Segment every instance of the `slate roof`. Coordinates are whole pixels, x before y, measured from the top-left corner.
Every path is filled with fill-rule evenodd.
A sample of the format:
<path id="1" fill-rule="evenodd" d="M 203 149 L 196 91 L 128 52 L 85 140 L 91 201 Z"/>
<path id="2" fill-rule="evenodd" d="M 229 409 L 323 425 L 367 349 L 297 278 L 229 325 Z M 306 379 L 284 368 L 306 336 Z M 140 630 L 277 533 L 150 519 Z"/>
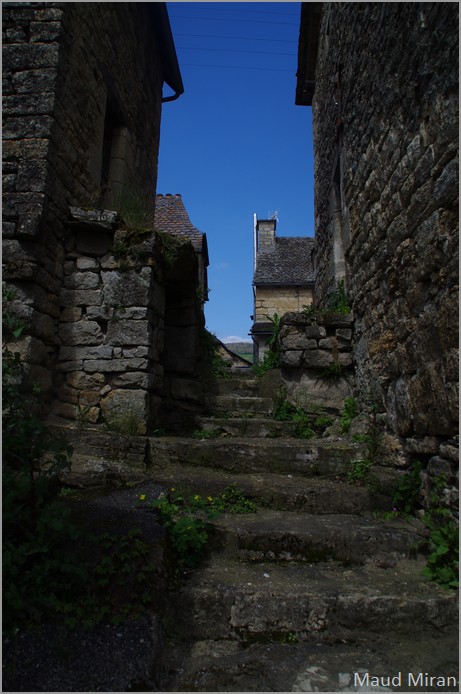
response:
<path id="1" fill-rule="evenodd" d="M 184 205 L 180 194 L 156 194 L 155 218 L 154 225 L 156 230 L 162 232 L 189 239 L 196 251 L 204 256 L 205 265 L 209 264 L 206 235 L 198 230 L 191 222 Z"/>
<path id="2" fill-rule="evenodd" d="M 285 285 L 302 285 L 314 283 L 315 275 L 312 257 L 312 252 L 314 248 L 315 239 L 308 237 L 275 237 L 275 248 L 258 252 L 256 259 L 256 268 L 254 273 L 253 284 L 258 285 L 266 284 Z"/>

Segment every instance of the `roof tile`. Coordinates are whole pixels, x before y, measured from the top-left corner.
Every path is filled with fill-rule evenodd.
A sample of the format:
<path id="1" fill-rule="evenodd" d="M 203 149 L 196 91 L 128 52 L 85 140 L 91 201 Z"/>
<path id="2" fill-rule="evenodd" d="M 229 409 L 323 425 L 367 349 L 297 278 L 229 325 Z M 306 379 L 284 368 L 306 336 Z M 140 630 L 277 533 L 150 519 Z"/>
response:
<path id="1" fill-rule="evenodd" d="M 296 284 L 309 284 L 315 282 L 315 273 L 312 256 L 312 252 L 314 248 L 315 239 L 310 237 L 276 237 L 273 249 L 257 253 L 253 283 L 257 285 L 264 284 L 279 284 L 283 285 Z"/>

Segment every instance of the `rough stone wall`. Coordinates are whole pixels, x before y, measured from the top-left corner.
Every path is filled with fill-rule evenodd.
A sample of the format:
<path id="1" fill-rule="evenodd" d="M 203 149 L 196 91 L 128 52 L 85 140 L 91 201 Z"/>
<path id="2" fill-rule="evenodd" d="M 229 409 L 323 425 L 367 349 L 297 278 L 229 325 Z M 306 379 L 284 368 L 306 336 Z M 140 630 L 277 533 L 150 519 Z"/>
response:
<path id="1" fill-rule="evenodd" d="M 456 432 L 458 424 L 458 176 L 458 5 L 454 3 L 323 3 L 313 109 L 315 161 L 315 192 L 317 251 L 317 296 L 324 305 L 335 281 L 345 275 L 347 291 L 354 315 L 354 358 L 359 392 L 371 393 L 387 412 L 388 426 L 415 455 L 437 453 L 439 443 Z"/>
<path id="2" fill-rule="evenodd" d="M 161 104 L 162 76 L 158 50 L 147 3 L 3 3 L 3 101 L 4 115 L 3 148 L 4 171 L 3 184 L 3 281 L 16 289 L 16 295 L 10 310 L 28 323 L 25 337 L 18 346 L 29 367 L 31 377 L 41 385 L 44 403 L 50 399 L 52 388 L 56 383 L 57 351 L 69 345 L 69 314 L 81 310 L 82 303 L 71 306 L 68 299 L 69 291 L 97 292 L 93 285 L 99 272 L 107 271 L 101 266 L 86 269 L 80 278 L 85 257 L 69 257 L 69 253 L 76 252 L 74 238 L 66 223 L 70 205 L 94 207 L 101 195 L 101 185 L 112 170 L 115 183 L 125 183 L 153 196 L 155 191 Z M 87 311 L 95 311 L 96 303 L 90 302 Z M 79 282 L 91 282 L 87 288 Z"/>
<path id="3" fill-rule="evenodd" d="M 338 413 L 343 407 L 344 400 L 352 394 L 353 375 L 352 360 L 352 317 L 348 315 L 324 315 L 310 316 L 305 313 L 287 313 L 282 317 L 278 339 L 278 346 L 280 350 L 280 363 L 282 382 L 292 400 L 301 402 L 306 406 L 321 406 Z"/>
<path id="4" fill-rule="evenodd" d="M 56 396 L 52 404 L 52 422 L 72 421 L 85 425 L 102 425 L 109 431 L 130 435 L 150 433 L 159 424 L 160 410 L 180 409 L 184 395 L 178 382 L 182 370 L 195 385 L 195 391 L 189 384 L 189 397 L 197 409 L 203 390 L 201 382 L 194 382 L 201 356 L 194 345 L 199 339 L 203 325 L 203 312 L 198 294 L 197 257 L 191 243 L 174 240 L 170 242 L 169 255 L 165 253 L 163 235 L 153 232 L 137 238 L 135 233 L 126 230 L 116 214 L 108 211 L 86 211 L 72 207 L 73 218 L 68 224 L 73 241 L 67 248 L 64 266 L 64 287 L 60 294 L 59 352 L 57 365 Z M 176 293 L 171 297 L 172 285 Z"/>
<path id="5" fill-rule="evenodd" d="M 305 305 L 311 304 L 313 300 L 313 289 L 308 287 L 256 286 L 255 291 L 255 321 L 266 321 L 268 316 L 272 316 L 276 313 L 280 316 L 287 312 L 297 311 L 301 311 Z"/>

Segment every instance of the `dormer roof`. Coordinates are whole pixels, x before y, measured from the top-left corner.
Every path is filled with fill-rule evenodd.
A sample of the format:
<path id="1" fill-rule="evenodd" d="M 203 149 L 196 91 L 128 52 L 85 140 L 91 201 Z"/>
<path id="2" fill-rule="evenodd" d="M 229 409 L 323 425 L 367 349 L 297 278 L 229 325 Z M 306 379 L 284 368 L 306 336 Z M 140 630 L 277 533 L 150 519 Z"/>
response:
<path id="1" fill-rule="evenodd" d="M 185 208 L 180 194 L 156 194 L 155 219 L 155 229 L 158 231 L 189 239 L 197 253 L 201 253 L 206 267 L 209 263 L 206 235 L 199 230 L 193 225 Z"/>

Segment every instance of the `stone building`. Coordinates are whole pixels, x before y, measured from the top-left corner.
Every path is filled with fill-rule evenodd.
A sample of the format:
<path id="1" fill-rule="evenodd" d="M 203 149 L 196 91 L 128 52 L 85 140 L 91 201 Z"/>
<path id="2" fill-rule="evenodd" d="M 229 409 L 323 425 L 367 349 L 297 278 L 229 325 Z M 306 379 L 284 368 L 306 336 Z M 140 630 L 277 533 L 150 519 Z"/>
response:
<path id="1" fill-rule="evenodd" d="M 263 357 L 267 344 L 273 333 L 273 324 L 270 319 L 276 314 L 281 317 L 286 312 L 301 311 L 304 306 L 312 303 L 314 294 L 314 274 L 312 258 L 314 247 L 314 239 L 306 237 L 277 237 L 276 232 L 276 219 L 260 220 L 254 215 L 254 268 L 253 283 L 254 305 L 253 324 L 251 330 L 254 346 L 254 362 Z"/>
<path id="2" fill-rule="evenodd" d="M 156 197 L 155 214 L 155 227 L 156 231 L 170 234 L 175 237 L 189 239 L 193 246 L 197 254 L 198 260 L 198 276 L 200 291 L 205 302 L 208 293 L 208 286 L 207 269 L 209 265 L 209 261 L 207 241 L 206 235 L 196 228 L 191 222 L 183 202 L 180 194 L 173 195 L 169 194 L 163 195 L 158 193 Z"/>
<path id="3" fill-rule="evenodd" d="M 174 100 L 184 91 L 165 3 L 3 3 L 3 281 L 14 293 L 7 310 L 27 325 L 21 341 L 10 340 L 9 347 L 20 352 L 31 379 L 41 386 L 42 402 L 51 413 L 52 421 L 71 422 L 77 418 L 93 423 L 131 416 L 139 423 L 139 434 L 157 420 L 160 404 L 171 396 L 171 383 L 163 378 L 170 358 L 164 348 L 177 326 L 168 324 L 168 306 L 175 299 L 168 290 L 178 278 L 195 315 L 193 345 L 198 345 L 203 324 L 203 312 L 198 290 L 198 256 L 190 242 L 171 239 L 154 231 L 153 224 L 162 102 Z M 187 372 L 189 378 L 196 365 L 188 363 Z"/>
<path id="4" fill-rule="evenodd" d="M 387 426 L 411 456 L 437 455 L 439 445 L 457 432 L 458 418 L 458 3 L 303 3 L 301 16 L 296 99 L 297 105 L 312 105 L 315 155 L 316 296 L 320 305 L 326 305 L 337 280 L 344 279 L 354 318 L 353 356 L 358 395 L 370 394 L 387 415 Z"/>

